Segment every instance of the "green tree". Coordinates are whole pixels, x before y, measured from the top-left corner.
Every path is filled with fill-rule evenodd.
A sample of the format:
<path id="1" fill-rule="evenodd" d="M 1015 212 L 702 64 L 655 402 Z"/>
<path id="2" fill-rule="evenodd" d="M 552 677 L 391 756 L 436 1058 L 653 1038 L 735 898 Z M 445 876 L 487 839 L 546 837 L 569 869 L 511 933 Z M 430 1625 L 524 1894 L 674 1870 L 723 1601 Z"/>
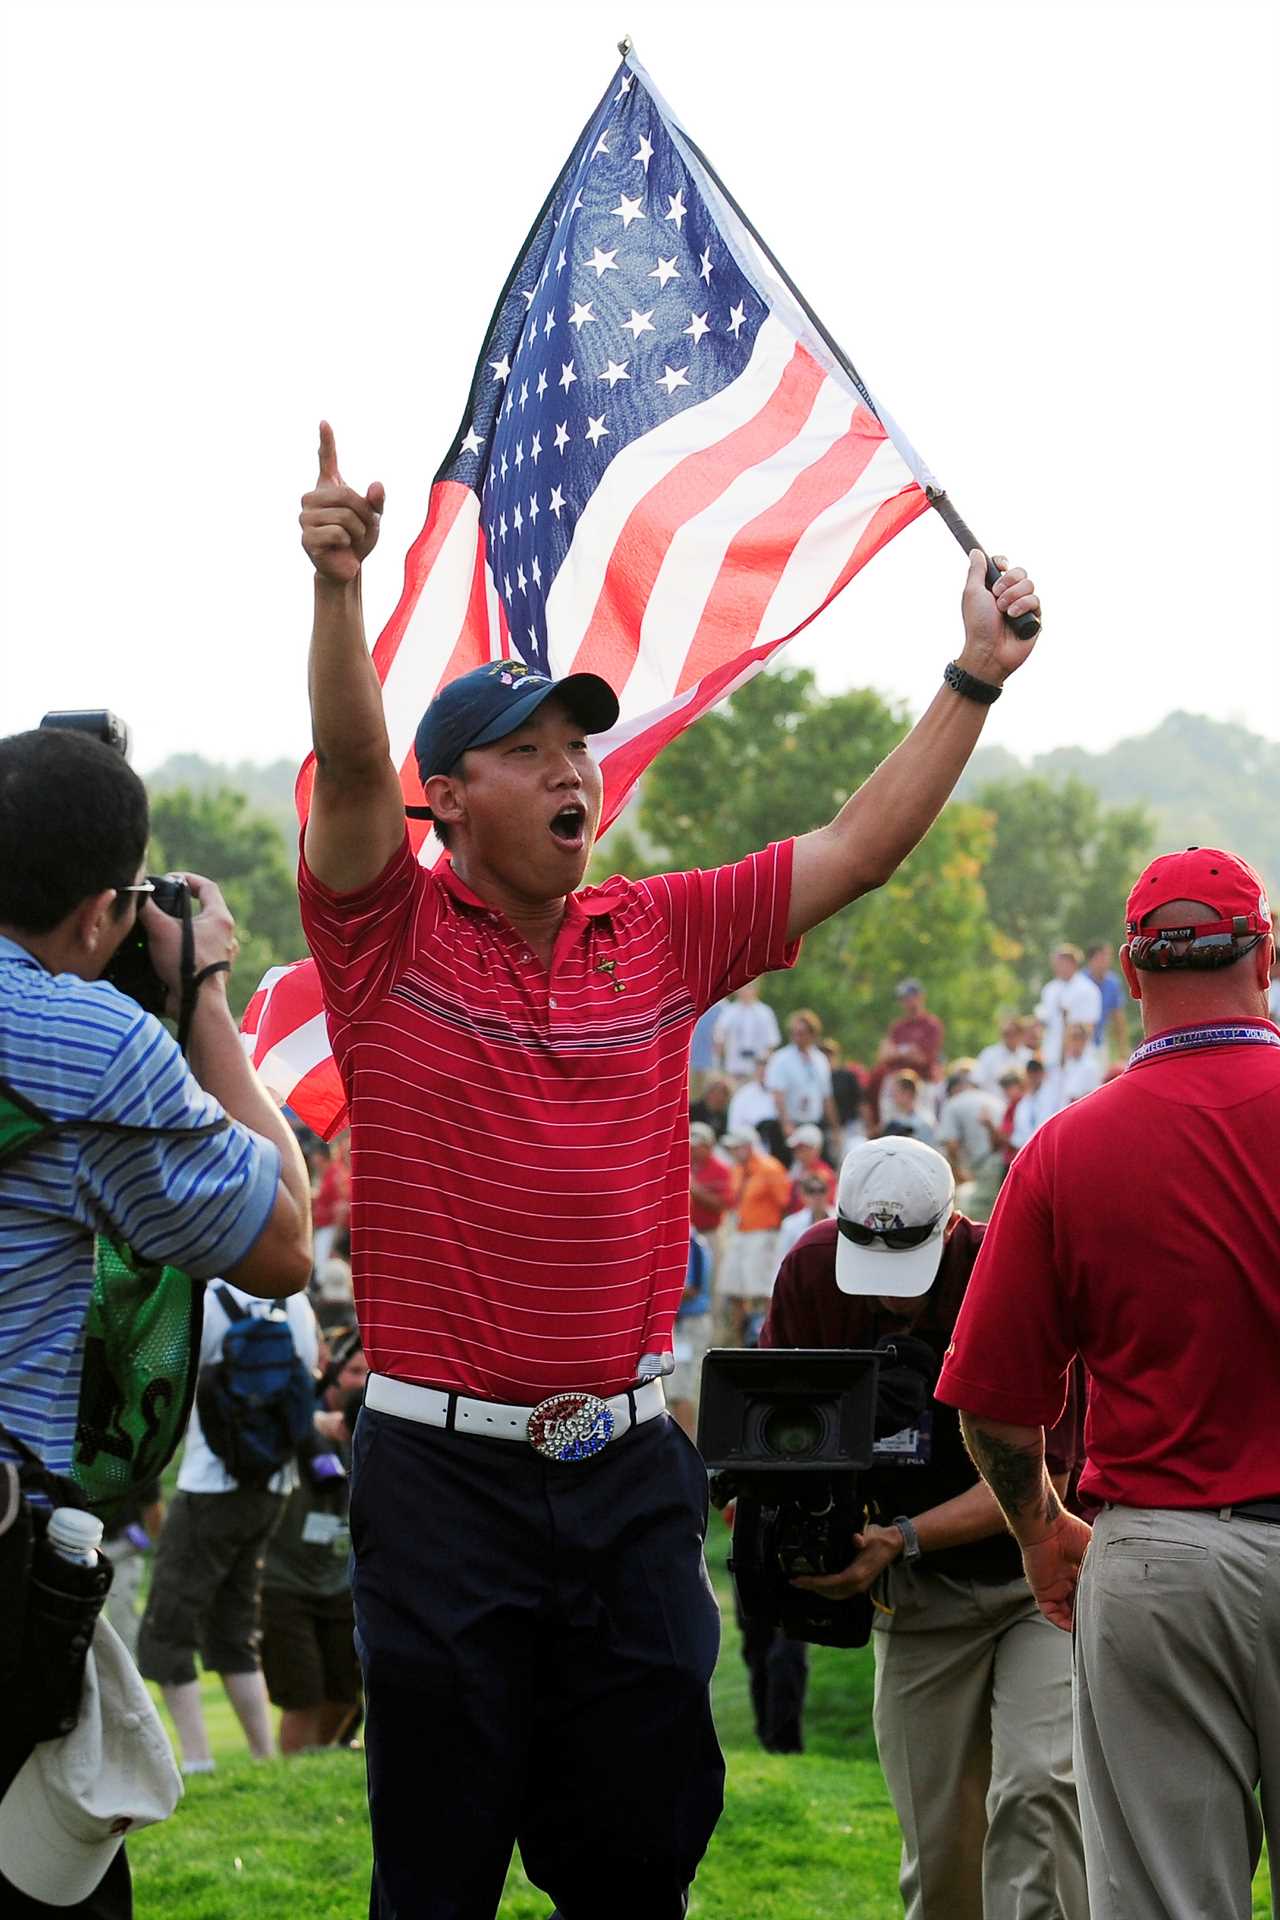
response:
<path id="1" fill-rule="evenodd" d="M 800 669 L 759 675 L 668 747 L 646 776 L 634 831 L 622 828 L 603 843 L 593 871 L 644 874 L 671 868 L 715 866 L 741 857 L 772 840 L 809 831 L 827 822 L 907 731 L 907 714 L 864 689 L 825 699 L 818 694 L 811 671 Z M 1017 988 L 1007 965 L 1007 945 L 991 922 L 982 880 L 996 828 L 992 815 L 978 806 L 949 807 L 921 845 L 885 887 L 855 903 L 807 937 L 799 965 L 773 983 L 770 999 L 784 1013 L 806 1004 L 815 1007 L 849 1053 L 868 1060 L 895 1011 L 894 986 L 906 973 L 926 979 L 930 1004 L 947 1023 L 950 1052 L 970 1051 L 990 1038 L 994 1008 Z"/>
<path id="2" fill-rule="evenodd" d="M 1054 944 L 1066 939 L 1083 946 L 1101 938 L 1117 942 L 1122 938 L 1124 900 L 1150 849 L 1155 827 L 1143 804 L 1106 809 L 1095 791 L 1074 775 L 1059 781 L 1031 775 L 987 783 L 974 796 L 995 818 L 995 844 L 984 878 L 993 921 L 1008 942 L 1007 953 L 1022 982 L 1024 998 L 1037 992 L 1048 976 L 1048 958 Z"/>
<path id="3" fill-rule="evenodd" d="M 151 796 L 152 845 L 149 857 L 150 871 L 185 870 L 207 875 L 221 886 L 237 922 L 240 953 L 231 979 L 231 1006 L 238 1018 L 268 967 L 303 957 L 306 947 L 300 921 L 295 880 L 278 827 L 269 819 L 253 811 L 242 794 L 225 788 L 199 793 L 181 788 Z"/>

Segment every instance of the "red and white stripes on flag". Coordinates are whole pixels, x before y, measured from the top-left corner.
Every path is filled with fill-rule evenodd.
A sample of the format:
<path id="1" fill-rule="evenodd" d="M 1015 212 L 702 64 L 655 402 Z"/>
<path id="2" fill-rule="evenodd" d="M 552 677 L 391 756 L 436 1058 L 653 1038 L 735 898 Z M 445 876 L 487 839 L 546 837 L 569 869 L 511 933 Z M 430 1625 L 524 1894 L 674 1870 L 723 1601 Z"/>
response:
<path id="1" fill-rule="evenodd" d="M 402 597 L 373 649 L 393 754 L 408 801 L 422 800 L 411 744 L 422 712 L 437 688 L 487 660 L 518 653 L 556 676 L 587 669 L 610 681 L 621 701 L 618 725 L 592 742 L 604 773 L 603 831 L 619 814 L 638 776 L 667 742 L 751 677 L 832 600 L 879 548 L 927 508 L 925 467 L 768 263 L 754 237 L 631 56 L 618 93 L 605 96 L 543 209 L 500 300 L 473 381 L 467 417 L 431 491 L 425 525 L 407 556 Z M 534 378 L 555 370 L 538 323 L 543 309 L 557 325 L 558 259 L 569 273 L 597 265 L 575 292 L 591 296 L 592 322 L 560 331 L 582 392 L 546 402 L 567 421 L 591 427 L 559 462 L 548 437 L 517 501 L 572 530 L 555 554 L 541 601 L 525 578 L 529 532 L 520 548 L 497 505 L 511 502 L 508 460 Z M 307 962 L 267 974 L 244 1019 L 245 1041 L 272 1090 L 326 1136 L 345 1124 L 344 1096 L 328 1051 L 316 974 Z M 754 337 L 716 310 L 715 262 L 753 297 Z M 719 317 L 742 350 L 730 365 L 725 339 L 719 377 L 694 390 L 699 348 Z M 613 289 L 599 265 L 602 238 L 634 276 L 615 290 L 632 319 L 607 330 Z M 630 415 L 616 417 L 608 459 L 593 459 L 617 380 L 633 380 Z M 669 282 L 683 278 L 675 293 L 692 324 L 658 331 Z M 426 823 L 409 822 L 420 859 L 431 861 L 439 849 Z M 298 807 L 305 821 L 313 770 L 309 760 L 298 780 Z M 648 203 L 657 247 L 630 229 Z M 596 260 L 585 260 L 585 221 L 596 206 Z"/>

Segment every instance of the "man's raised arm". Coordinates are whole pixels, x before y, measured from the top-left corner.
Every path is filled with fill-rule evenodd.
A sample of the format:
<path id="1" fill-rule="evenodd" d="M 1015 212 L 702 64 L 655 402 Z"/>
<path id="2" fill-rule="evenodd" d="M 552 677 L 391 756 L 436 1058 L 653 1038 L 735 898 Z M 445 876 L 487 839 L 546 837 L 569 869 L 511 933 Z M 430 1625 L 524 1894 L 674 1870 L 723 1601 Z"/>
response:
<path id="1" fill-rule="evenodd" d="M 987 706 L 944 685 L 911 732 L 825 827 L 798 838 L 795 847 L 788 938 L 798 937 L 865 893 L 885 883 L 928 830 L 951 793 L 981 734 Z M 955 665 L 986 686 L 996 688 L 1026 660 L 1035 642 L 1021 642 L 1006 622 L 1026 612 L 1039 612 L 1039 599 L 1023 568 L 1005 569 L 991 591 L 985 585 L 986 557 L 974 550 L 962 599 L 965 641 Z"/>
<path id="2" fill-rule="evenodd" d="M 317 487 L 302 498 L 302 543 L 315 568 L 315 610 L 309 666 L 309 687 L 316 772 L 304 843 L 308 866 L 321 882 L 338 892 L 351 892 L 374 880 L 401 844 L 405 830 L 402 792 L 390 754 L 380 687 L 365 640 L 361 590 L 362 563 L 376 544 L 385 493 L 377 482 L 363 496 L 342 482 L 332 427 L 321 422 Z"/>

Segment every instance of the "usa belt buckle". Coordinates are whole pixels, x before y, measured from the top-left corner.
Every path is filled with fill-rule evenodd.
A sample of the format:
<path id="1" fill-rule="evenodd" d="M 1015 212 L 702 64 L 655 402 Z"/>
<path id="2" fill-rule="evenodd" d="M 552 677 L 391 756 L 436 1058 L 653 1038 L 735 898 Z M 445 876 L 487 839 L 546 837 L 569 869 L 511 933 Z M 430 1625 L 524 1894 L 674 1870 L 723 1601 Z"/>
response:
<path id="1" fill-rule="evenodd" d="M 589 1392 L 567 1391 L 547 1397 L 533 1409 L 528 1419 L 528 1440 L 535 1450 L 545 1457 L 561 1463 L 571 1463 L 591 1457 L 600 1452 L 615 1435 L 615 1418 L 606 1401 Z"/>

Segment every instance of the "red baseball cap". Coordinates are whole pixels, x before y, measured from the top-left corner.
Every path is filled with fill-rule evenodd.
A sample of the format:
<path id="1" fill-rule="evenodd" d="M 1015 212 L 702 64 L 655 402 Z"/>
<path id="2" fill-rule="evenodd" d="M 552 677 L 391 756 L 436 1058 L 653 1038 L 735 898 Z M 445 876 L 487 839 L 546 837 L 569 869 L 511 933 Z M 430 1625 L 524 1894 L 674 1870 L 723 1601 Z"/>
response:
<path id="1" fill-rule="evenodd" d="M 1213 909 L 1216 920 L 1195 926 L 1196 936 L 1219 930 L 1241 936 L 1269 931 L 1272 923 L 1265 885 L 1256 870 L 1244 859 L 1220 849 L 1192 847 L 1180 852 L 1157 856 L 1138 877 L 1126 904 L 1126 927 L 1130 936 L 1137 933 L 1145 916 L 1174 900 L 1202 901 Z"/>

